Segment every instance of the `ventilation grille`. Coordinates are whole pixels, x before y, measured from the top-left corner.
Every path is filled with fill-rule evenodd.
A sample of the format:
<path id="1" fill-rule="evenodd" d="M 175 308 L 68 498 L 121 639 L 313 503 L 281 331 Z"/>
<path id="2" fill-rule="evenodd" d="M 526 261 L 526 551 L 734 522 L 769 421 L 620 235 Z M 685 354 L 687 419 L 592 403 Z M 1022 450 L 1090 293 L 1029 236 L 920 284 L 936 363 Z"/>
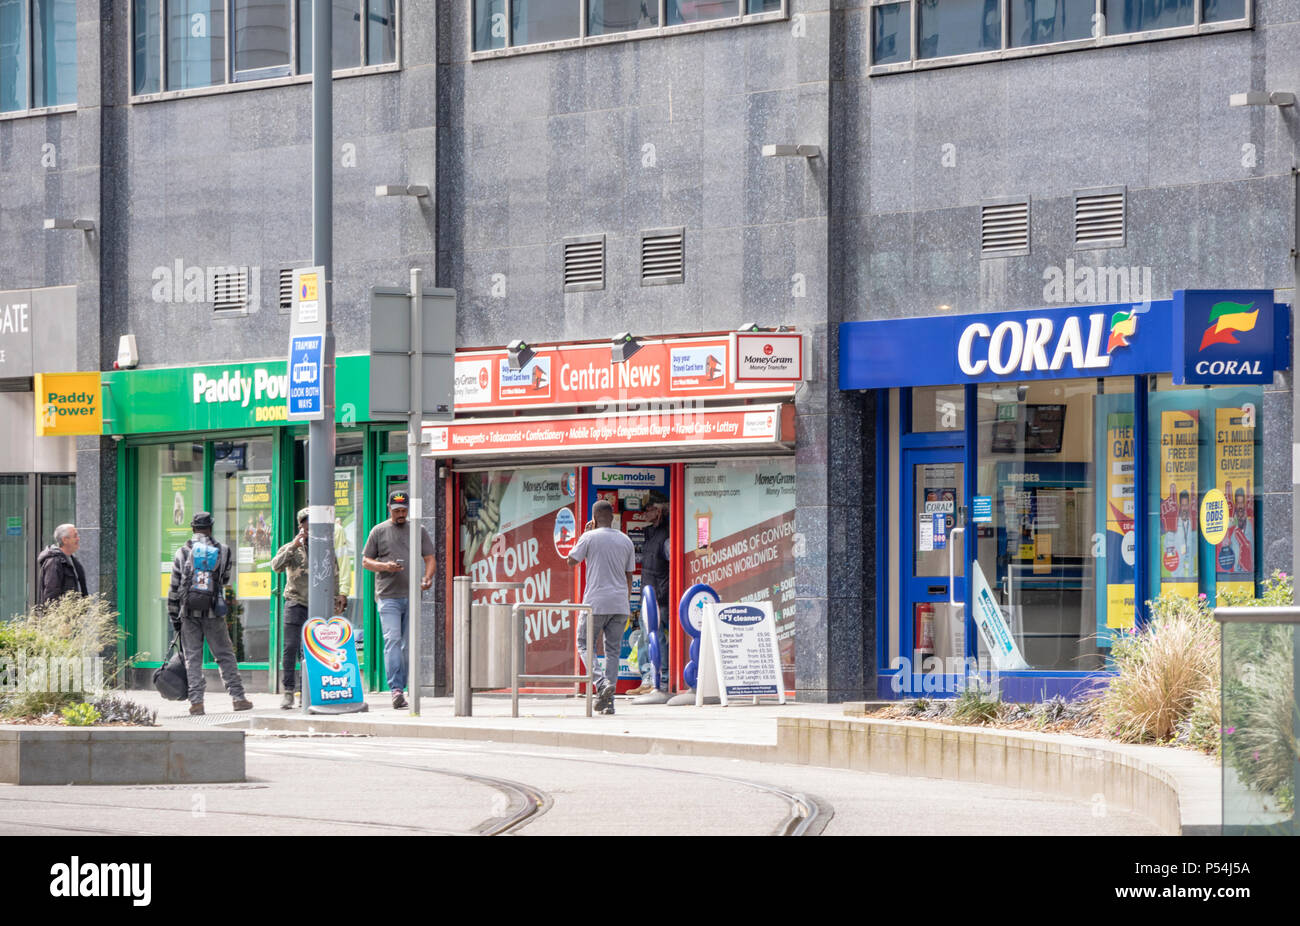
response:
<path id="1" fill-rule="evenodd" d="M 284 268 L 279 271 L 278 296 L 278 305 L 281 313 L 287 313 L 291 311 L 293 298 L 293 268 Z"/>
<path id="2" fill-rule="evenodd" d="M 641 285 L 675 284 L 684 282 L 684 229 L 675 229 L 644 233 L 641 245 Z"/>
<path id="3" fill-rule="evenodd" d="M 1029 248 L 1029 206 L 1028 202 L 983 205 L 982 210 L 981 233 L 981 255 L 1005 256 L 1015 253 L 1027 253 Z"/>
<path id="4" fill-rule="evenodd" d="M 563 266 L 564 286 L 565 292 L 603 289 L 605 277 L 605 238 L 601 237 L 565 241 L 563 248 Z"/>
<path id="5" fill-rule="evenodd" d="M 1074 215 L 1075 243 L 1080 246 L 1122 245 L 1125 238 L 1126 197 L 1123 189 L 1076 194 Z"/>
<path id="6" fill-rule="evenodd" d="M 231 272 L 217 272 L 212 275 L 211 294 L 214 310 L 219 313 L 246 313 L 248 306 L 248 270 L 242 269 Z"/>

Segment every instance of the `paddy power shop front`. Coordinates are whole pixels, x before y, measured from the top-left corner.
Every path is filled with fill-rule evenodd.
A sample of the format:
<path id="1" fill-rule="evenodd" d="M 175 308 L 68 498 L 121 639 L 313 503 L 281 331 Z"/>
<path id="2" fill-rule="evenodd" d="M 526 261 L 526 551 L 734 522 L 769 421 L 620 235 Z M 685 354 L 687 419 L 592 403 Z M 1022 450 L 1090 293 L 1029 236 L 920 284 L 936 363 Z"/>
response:
<path id="1" fill-rule="evenodd" d="M 522 583 L 517 599 L 526 602 L 581 602 L 584 573 L 566 560 L 598 499 L 611 502 L 616 526 L 634 541 L 637 569 L 621 656 L 619 690 L 628 691 L 651 677 L 640 620 L 642 575 L 650 561 L 667 553 L 669 658 L 659 680 L 665 692 L 689 688 L 684 675 L 692 642 L 678 617 L 678 603 L 688 587 L 708 583 L 724 601 L 770 600 L 775 610 L 786 688 L 794 686 L 794 537 L 795 493 L 793 380 L 751 379 L 734 362 L 745 344 L 725 334 L 708 337 L 640 341 L 634 354 L 621 361 L 612 358 L 610 342 L 534 346 L 531 357 L 513 359 L 505 349 L 457 352 L 456 421 L 431 430 L 431 454 L 451 462 L 448 505 L 455 568 L 447 574 L 469 575 L 475 583 Z M 574 674 L 577 621 L 571 611 L 530 611 L 525 617 L 525 674 Z M 475 591 L 474 602 L 515 603 L 515 590 Z M 668 548 L 659 547 L 660 517 L 667 520 Z M 784 337 L 801 350 L 799 335 Z"/>
<path id="2" fill-rule="evenodd" d="M 190 519 L 200 509 L 213 513 L 215 538 L 232 549 L 236 605 L 228 621 L 240 671 L 251 690 L 275 690 L 279 680 L 285 578 L 269 568 L 275 552 L 296 533 L 295 513 L 306 504 L 306 427 L 286 419 L 287 364 L 280 360 L 103 373 L 105 433 L 118 438 L 118 577 L 120 621 L 127 636 L 125 655 L 136 657 L 134 682 L 142 685 L 167 654 L 171 633 L 166 608 L 173 554 L 191 537 Z M 345 614 L 356 630 L 367 687 L 382 687 L 382 645 L 374 610 L 373 577 L 360 568 L 360 551 L 371 526 L 388 515 L 381 501 L 391 489 L 406 487 L 406 431 L 367 423 L 369 356 L 339 356 L 336 370 L 335 545 L 341 591 L 349 597 Z"/>
<path id="3" fill-rule="evenodd" d="M 1265 442 L 1264 399 L 1277 371 L 1289 367 L 1290 306 L 1274 303 L 1272 291 L 1177 291 L 1171 300 L 990 314 L 847 323 L 841 327 L 840 387 L 882 390 L 877 428 L 878 569 L 889 581 L 879 583 L 878 694 L 883 697 L 953 696 L 972 673 L 996 680 L 1005 698 L 1021 701 L 1080 696 L 1106 680 L 1113 640 L 1146 623 L 1151 600 L 1165 593 L 1214 601 L 1221 589 L 1251 595 L 1269 572 L 1266 526 L 1279 529 L 1277 513 L 1266 510 L 1273 491 L 1289 496 L 1291 485 L 1264 485 Z M 926 364 L 902 356 L 897 344 L 931 344 Z"/>

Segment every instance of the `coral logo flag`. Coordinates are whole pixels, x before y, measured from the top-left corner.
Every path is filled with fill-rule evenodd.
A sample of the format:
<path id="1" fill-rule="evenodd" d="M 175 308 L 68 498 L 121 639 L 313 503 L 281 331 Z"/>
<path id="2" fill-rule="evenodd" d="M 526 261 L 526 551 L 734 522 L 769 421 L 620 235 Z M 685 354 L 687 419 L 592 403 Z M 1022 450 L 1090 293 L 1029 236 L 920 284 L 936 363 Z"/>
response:
<path id="1" fill-rule="evenodd" d="M 1214 304 L 1209 315 L 1209 324 L 1202 337 L 1199 348 L 1200 352 L 1213 344 L 1240 344 L 1235 334 L 1254 330 L 1258 316 L 1258 309 L 1253 309 L 1254 303 L 1243 304 L 1225 300 Z"/>

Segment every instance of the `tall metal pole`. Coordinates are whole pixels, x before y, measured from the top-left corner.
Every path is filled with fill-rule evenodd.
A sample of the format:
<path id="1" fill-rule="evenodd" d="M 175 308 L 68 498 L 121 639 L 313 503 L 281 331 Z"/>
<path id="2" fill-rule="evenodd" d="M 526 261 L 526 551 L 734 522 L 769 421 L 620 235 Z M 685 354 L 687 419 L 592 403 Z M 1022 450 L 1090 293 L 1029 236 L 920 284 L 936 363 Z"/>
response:
<path id="1" fill-rule="evenodd" d="M 308 550 L 309 574 L 308 616 L 327 619 L 333 615 L 335 564 L 333 559 L 335 426 L 335 346 L 333 329 L 332 262 L 332 0 L 312 0 L 312 221 L 313 264 L 324 268 L 325 325 L 322 385 L 323 418 L 309 421 L 308 466 L 309 544 Z M 303 711 L 307 712 L 310 700 L 304 681 Z"/>
<path id="2" fill-rule="evenodd" d="M 420 268 L 411 268 L 410 273 L 411 310 L 410 323 L 410 411 L 408 421 L 408 483 L 411 500 L 409 509 L 408 582 L 409 659 L 408 682 L 410 689 L 410 714 L 418 717 L 420 710 L 421 653 L 420 646 L 420 618 L 424 565 L 422 553 L 422 529 L 423 512 L 421 482 L 421 459 L 420 448 L 423 410 L 422 401 L 422 285 Z"/>

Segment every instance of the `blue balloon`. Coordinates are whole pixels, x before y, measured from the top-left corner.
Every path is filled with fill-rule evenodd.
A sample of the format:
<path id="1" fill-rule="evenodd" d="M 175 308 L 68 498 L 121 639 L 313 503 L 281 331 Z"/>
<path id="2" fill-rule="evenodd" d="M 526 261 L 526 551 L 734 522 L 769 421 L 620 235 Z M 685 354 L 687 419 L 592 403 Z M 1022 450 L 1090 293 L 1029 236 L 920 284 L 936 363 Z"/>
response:
<path id="1" fill-rule="evenodd" d="M 659 635 L 657 631 L 651 631 L 648 635 L 648 652 L 650 660 L 654 667 L 657 676 L 661 660 L 660 649 Z"/>
<path id="2" fill-rule="evenodd" d="M 687 685 L 693 689 L 696 687 L 698 679 L 698 669 L 695 661 L 690 661 L 685 666 L 683 672 L 684 679 Z"/>
<path id="3" fill-rule="evenodd" d="M 689 650 L 689 657 L 692 662 L 699 662 L 699 655 L 700 641 L 698 638 L 692 640 Z"/>
<path id="4" fill-rule="evenodd" d="M 690 618 L 690 610 L 693 600 L 703 593 L 708 596 L 715 602 L 720 602 L 720 595 L 710 586 L 703 583 L 697 583 L 689 588 L 683 595 L 679 605 L 679 622 L 686 633 L 694 638 L 699 638 L 700 630 L 696 629 Z"/>

